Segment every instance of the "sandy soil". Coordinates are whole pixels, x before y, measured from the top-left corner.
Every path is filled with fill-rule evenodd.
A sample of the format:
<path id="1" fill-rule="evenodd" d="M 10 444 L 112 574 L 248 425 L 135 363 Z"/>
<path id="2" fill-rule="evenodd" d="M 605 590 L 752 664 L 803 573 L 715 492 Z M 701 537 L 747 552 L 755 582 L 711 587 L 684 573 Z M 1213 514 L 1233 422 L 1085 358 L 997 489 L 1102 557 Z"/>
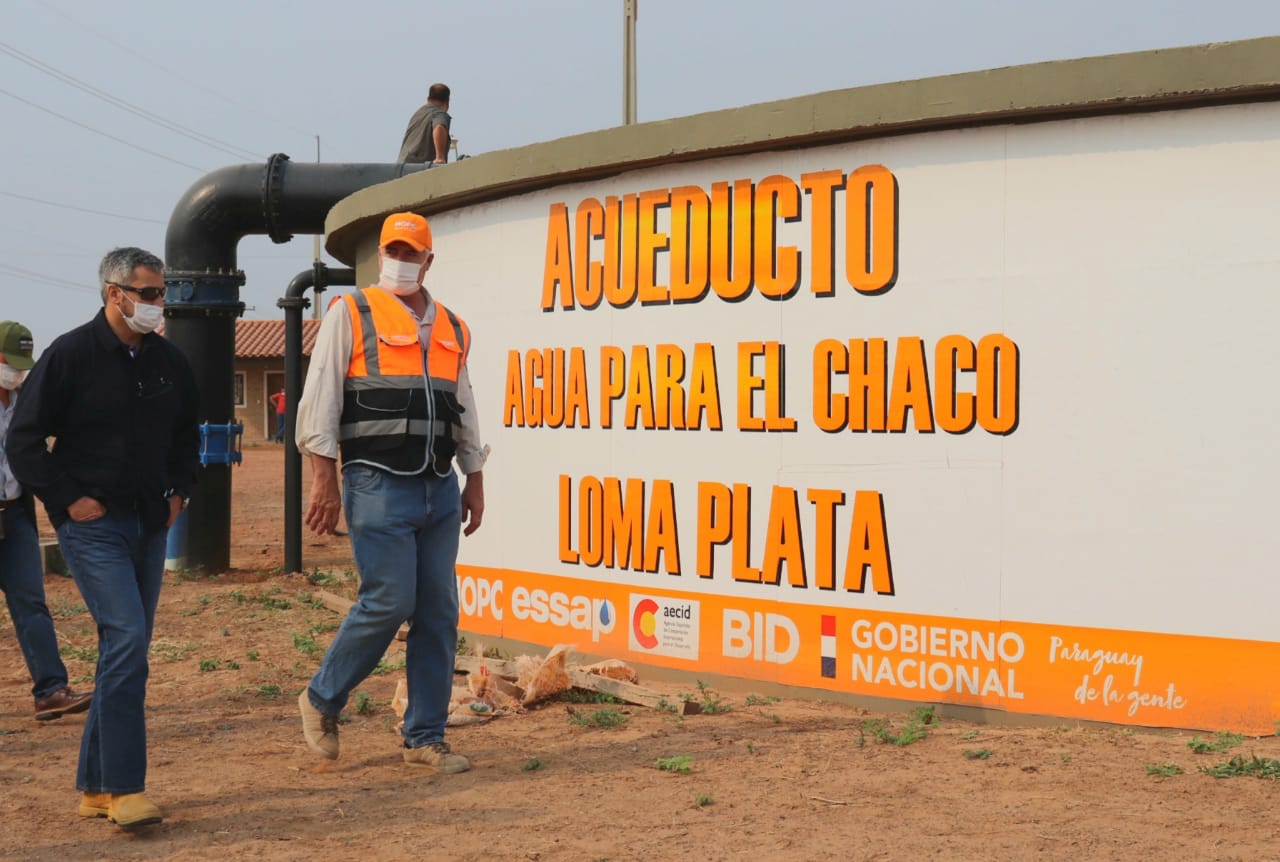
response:
<path id="1" fill-rule="evenodd" d="M 534 860 L 762 859 L 767 860 L 1280 860 L 1280 780 L 1249 777 L 1214 778 L 1200 770 L 1235 757 L 1280 759 L 1280 737 L 1220 739 L 1211 734 L 1098 727 L 981 725 L 936 715 L 920 740 L 899 746 L 911 716 L 801 699 L 776 700 L 742 689 L 640 681 L 668 695 L 723 708 L 687 716 L 622 704 L 556 703 L 448 733 L 454 748 L 473 758 L 472 771 L 447 777 L 401 763 L 390 702 L 400 672 L 374 675 L 358 690 L 341 731 L 342 757 L 331 765 L 317 762 L 302 743 L 295 701 L 340 619 L 313 601 L 317 589 L 355 595 L 346 540 L 303 539 L 309 575 L 282 576 L 282 458 L 279 446 L 250 449 L 235 474 L 233 570 L 213 577 L 168 576 L 161 596 L 149 685 L 149 792 L 168 812 L 164 824 L 134 833 L 76 815 L 75 768 L 82 717 L 35 723 L 26 675 L 7 614 L 0 624 L 0 857 L 17 859 Z M 47 590 L 73 681 L 90 686 L 97 635 L 71 579 L 50 575 Z M 1196 754 L 1188 744 L 1197 739 L 1225 750 Z M 403 656 L 398 641 L 386 657 L 392 668 Z"/>

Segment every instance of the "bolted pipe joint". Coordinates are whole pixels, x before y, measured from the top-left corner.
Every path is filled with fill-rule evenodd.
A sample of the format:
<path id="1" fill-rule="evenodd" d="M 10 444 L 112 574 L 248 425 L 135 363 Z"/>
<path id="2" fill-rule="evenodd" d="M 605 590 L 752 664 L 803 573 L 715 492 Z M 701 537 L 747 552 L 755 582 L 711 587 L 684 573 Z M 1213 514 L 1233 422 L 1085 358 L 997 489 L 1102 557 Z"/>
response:
<path id="1" fill-rule="evenodd" d="M 167 270 L 165 274 L 166 294 L 165 303 L 166 317 L 201 316 L 214 311 L 221 311 L 237 317 L 244 311 L 244 305 L 239 298 L 239 289 L 245 282 L 244 272 L 239 271 L 219 273 L 211 272 L 199 273 Z"/>

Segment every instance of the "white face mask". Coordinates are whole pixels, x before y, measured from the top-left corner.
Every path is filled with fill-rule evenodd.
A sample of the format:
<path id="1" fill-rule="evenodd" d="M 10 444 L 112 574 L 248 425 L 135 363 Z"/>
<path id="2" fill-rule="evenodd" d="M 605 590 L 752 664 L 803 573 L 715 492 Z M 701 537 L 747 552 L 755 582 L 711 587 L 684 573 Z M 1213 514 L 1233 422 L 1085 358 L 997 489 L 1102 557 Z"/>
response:
<path id="1" fill-rule="evenodd" d="M 406 261 L 402 261 L 389 257 L 383 257 L 378 285 L 400 296 L 407 296 L 416 292 L 420 286 L 418 279 L 422 264 Z"/>
<path id="2" fill-rule="evenodd" d="M 142 334 L 151 333 L 160 326 L 164 318 L 164 306 L 159 306 L 134 301 L 134 312 L 133 316 L 123 315 L 123 307 L 121 312 L 128 327 L 135 332 Z"/>
<path id="3" fill-rule="evenodd" d="M 2 364 L 0 367 L 0 389 L 15 391 L 20 388 L 26 376 L 27 371 L 19 370 L 7 364 Z"/>

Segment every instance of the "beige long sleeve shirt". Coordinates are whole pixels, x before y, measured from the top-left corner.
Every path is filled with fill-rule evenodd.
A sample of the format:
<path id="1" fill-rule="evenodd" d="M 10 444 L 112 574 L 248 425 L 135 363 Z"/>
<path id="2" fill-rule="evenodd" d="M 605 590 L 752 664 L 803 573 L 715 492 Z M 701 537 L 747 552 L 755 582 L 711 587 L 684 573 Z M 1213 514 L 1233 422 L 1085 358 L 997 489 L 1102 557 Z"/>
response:
<path id="1" fill-rule="evenodd" d="M 334 302 L 324 317 L 313 349 L 301 399 L 298 405 L 295 440 L 300 452 L 336 459 L 340 456 L 338 438 L 343 401 L 343 388 L 354 344 L 354 338 L 347 302 Z M 459 373 L 457 399 L 464 410 L 458 435 L 456 457 L 459 469 L 466 475 L 480 472 L 488 456 L 489 449 L 481 443 L 478 414 L 466 364 Z M 428 345 L 438 306 L 427 292 L 427 310 L 421 319 L 406 305 L 419 324 L 419 339 L 424 348 Z"/>

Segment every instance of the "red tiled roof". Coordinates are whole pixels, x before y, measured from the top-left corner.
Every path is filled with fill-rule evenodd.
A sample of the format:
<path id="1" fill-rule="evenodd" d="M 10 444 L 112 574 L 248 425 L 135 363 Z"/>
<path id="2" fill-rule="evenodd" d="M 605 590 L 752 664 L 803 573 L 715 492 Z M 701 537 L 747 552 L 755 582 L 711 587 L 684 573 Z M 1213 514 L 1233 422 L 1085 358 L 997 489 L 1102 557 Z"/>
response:
<path id="1" fill-rule="evenodd" d="M 236 359 L 260 359 L 283 358 L 285 346 L 285 320 L 254 320 L 238 319 L 236 323 L 236 334 L 235 355 Z M 302 351 L 304 356 L 310 356 L 321 321 L 314 319 L 302 319 Z"/>

